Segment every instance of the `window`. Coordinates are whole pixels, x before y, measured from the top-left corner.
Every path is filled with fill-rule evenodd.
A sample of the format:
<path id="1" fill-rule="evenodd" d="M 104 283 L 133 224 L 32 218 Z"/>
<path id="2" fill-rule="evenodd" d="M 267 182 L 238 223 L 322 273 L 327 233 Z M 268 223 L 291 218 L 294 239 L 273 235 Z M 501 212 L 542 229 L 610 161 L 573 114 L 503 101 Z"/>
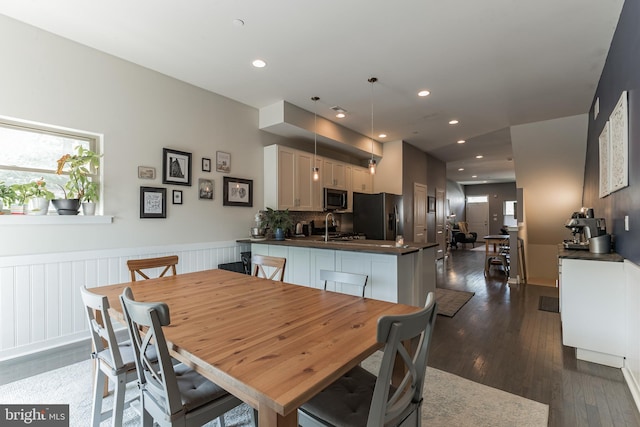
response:
<path id="1" fill-rule="evenodd" d="M 99 136 L 79 131 L 59 128 L 52 126 L 31 123 L 0 117 L 0 181 L 4 181 L 7 185 L 30 182 L 43 177 L 47 184 L 47 189 L 52 192 L 58 197 L 65 197 L 62 188 L 67 180 L 66 175 L 56 175 L 57 161 L 62 155 L 68 153 L 73 154 L 78 144 L 97 153 Z M 93 180 L 99 179 L 96 175 Z"/>
<path id="2" fill-rule="evenodd" d="M 511 216 L 515 215 L 515 205 L 516 201 L 505 201 L 504 204 L 504 215 L 511 215 Z"/>
<path id="3" fill-rule="evenodd" d="M 487 203 L 488 201 L 488 196 L 484 195 L 486 196 L 468 196 L 467 199 L 467 203 Z"/>

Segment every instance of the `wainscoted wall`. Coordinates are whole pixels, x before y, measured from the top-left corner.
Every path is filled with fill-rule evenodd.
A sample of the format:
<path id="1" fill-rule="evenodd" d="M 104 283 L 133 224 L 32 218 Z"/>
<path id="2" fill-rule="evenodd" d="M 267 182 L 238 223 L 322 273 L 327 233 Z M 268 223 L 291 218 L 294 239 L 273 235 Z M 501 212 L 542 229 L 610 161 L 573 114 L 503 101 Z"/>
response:
<path id="1" fill-rule="evenodd" d="M 625 362 L 622 371 L 638 408 L 640 409 L 640 285 L 640 266 L 630 261 L 626 260 L 624 265 L 626 288 L 626 320 L 626 333 L 627 339 L 626 346 L 627 352 L 625 358 Z"/>
<path id="2" fill-rule="evenodd" d="M 0 361 L 88 338 L 88 328 L 78 288 L 85 285 L 89 288 L 131 281 L 126 264 L 127 259 L 142 258 L 177 254 L 180 259 L 177 269 L 179 274 L 217 268 L 218 264 L 239 261 L 241 252 L 250 251 L 250 245 L 237 243 L 233 241 L 216 242 L 148 247 L 57 253 L 7 257 L 0 257 Z"/>

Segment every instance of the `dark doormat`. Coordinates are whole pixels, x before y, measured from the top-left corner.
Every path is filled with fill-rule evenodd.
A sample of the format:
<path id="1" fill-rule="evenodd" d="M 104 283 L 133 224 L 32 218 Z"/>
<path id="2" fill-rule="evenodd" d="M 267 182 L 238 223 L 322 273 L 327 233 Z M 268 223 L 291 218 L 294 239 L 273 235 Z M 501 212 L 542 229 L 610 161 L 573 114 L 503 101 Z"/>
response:
<path id="1" fill-rule="evenodd" d="M 539 296 L 539 305 L 538 309 L 544 311 L 559 313 L 559 297 Z"/>

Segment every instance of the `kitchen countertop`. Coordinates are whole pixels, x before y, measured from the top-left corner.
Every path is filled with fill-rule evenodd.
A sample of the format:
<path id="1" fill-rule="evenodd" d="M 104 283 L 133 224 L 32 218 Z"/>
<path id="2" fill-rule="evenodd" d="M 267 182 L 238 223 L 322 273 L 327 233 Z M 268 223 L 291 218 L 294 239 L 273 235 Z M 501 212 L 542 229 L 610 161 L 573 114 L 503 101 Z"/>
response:
<path id="1" fill-rule="evenodd" d="M 438 243 L 429 243 L 407 242 L 402 246 L 398 247 L 395 246 L 395 241 L 373 240 L 365 239 L 343 240 L 324 242 L 323 236 L 315 236 L 294 238 L 288 238 L 282 241 L 267 239 L 263 240 L 249 239 L 251 238 L 237 240 L 238 243 L 251 243 L 312 248 L 319 249 L 341 250 L 346 251 L 373 253 L 387 255 L 404 255 L 416 252 L 422 249 L 438 246 Z"/>
<path id="2" fill-rule="evenodd" d="M 587 250 L 575 250 L 565 249 L 563 245 L 559 243 L 558 248 L 558 258 L 572 259 L 587 260 L 596 261 L 619 262 L 623 262 L 624 258 L 620 255 L 614 252 L 606 253 L 592 253 Z"/>

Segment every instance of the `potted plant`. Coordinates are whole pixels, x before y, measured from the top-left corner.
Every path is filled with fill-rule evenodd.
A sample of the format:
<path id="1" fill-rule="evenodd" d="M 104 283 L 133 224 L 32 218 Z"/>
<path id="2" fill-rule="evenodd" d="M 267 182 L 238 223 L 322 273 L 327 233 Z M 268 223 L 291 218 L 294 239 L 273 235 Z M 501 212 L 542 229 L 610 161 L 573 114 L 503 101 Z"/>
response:
<path id="1" fill-rule="evenodd" d="M 24 185 L 27 192 L 27 213 L 33 215 L 47 215 L 49 207 L 49 201 L 55 197 L 53 193 L 47 189 L 45 180 L 42 177 L 35 181 Z"/>
<path id="2" fill-rule="evenodd" d="M 29 191 L 30 184 L 18 183 L 20 184 L 12 184 L 11 188 L 14 192 L 15 196 L 13 202 L 10 206 L 12 216 L 13 215 L 22 215 L 26 213 L 26 206 L 29 196 Z"/>
<path id="3" fill-rule="evenodd" d="M 11 186 L 4 183 L 4 181 L 0 181 L 0 214 L 5 206 L 9 207 L 14 201 L 16 196 L 15 192 Z"/>
<path id="4" fill-rule="evenodd" d="M 275 240 L 284 240 L 285 236 L 285 232 L 293 227 L 293 221 L 288 210 L 274 210 L 268 207 L 262 218 L 261 227 L 264 229 L 268 228 L 273 232 Z"/>
<path id="5" fill-rule="evenodd" d="M 82 199 L 82 209 L 84 215 L 95 215 L 96 204 L 99 200 L 99 185 L 93 181 L 89 181 L 84 185 L 84 189 Z"/>
<path id="6" fill-rule="evenodd" d="M 65 199 L 54 199 L 52 202 L 56 208 L 59 214 L 73 215 L 77 215 L 79 210 L 80 204 L 85 198 L 91 198 L 92 203 L 98 200 L 98 184 L 91 180 L 92 171 L 97 170 L 100 164 L 100 155 L 79 145 L 77 145 L 75 154 L 64 154 L 57 162 L 57 174 L 62 174 L 65 170 L 68 171 L 69 179 L 63 189 Z"/>

